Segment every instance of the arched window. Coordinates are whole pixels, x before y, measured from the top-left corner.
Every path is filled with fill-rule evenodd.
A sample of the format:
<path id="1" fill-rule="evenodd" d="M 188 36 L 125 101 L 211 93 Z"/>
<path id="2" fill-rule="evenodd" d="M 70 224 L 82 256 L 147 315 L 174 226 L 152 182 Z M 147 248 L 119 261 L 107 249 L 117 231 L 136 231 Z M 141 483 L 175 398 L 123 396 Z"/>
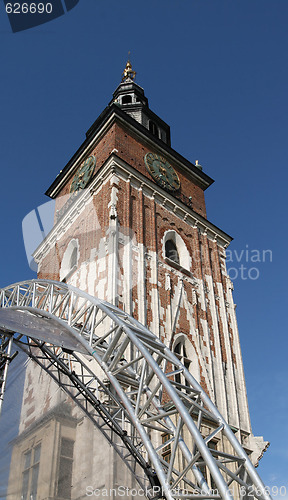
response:
<path id="1" fill-rule="evenodd" d="M 191 366 L 191 361 L 187 356 L 186 348 L 185 345 L 185 341 L 182 339 L 175 344 L 174 348 L 174 352 L 177 357 L 181 363 L 185 366 L 185 367 L 189 372 L 190 364 Z M 183 385 L 188 385 L 183 374 L 179 373 L 175 375 L 175 382 L 180 384 Z"/>
<path id="2" fill-rule="evenodd" d="M 73 249 L 70 259 L 70 269 L 75 268 L 73 267 L 77 266 L 78 249 L 76 245 Z"/>
<path id="3" fill-rule="evenodd" d="M 157 125 L 151 120 L 149 122 L 149 131 L 154 135 L 157 137 L 159 137 L 159 133 Z"/>
<path id="4" fill-rule="evenodd" d="M 77 265 L 79 257 L 79 249 L 78 240 L 73 239 L 69 243 L 65 252 L 64 253 L 62 260 L 60 271 L 60 281 L 66 280 L 77 268 Z"/>
<path id="5" fill-rule="evenodd" d="M 179 256 L 175 242 L 171 239 L 168 239 L 165 243 L 165 256 L 178 264 L 180 263 Z"/>
<path id="6" fill-rule="evenodd" d="M 126 95 L 122 97 L 122 104 L 128 104 L 132 103 L 132 96 L 130 95 Z"/>
<path id="7" fill-rule="evenodd" d="M 192 259 L 184 241 L 181 237 L 177 232 L 173 230 L 168 230 L 170 231 L 165 232 L 163 240 L 163 254 L 164 258 L 169 259 L 169 264 L 172 265 L 172 262 L 184 269 L 184 270 L 189 271 L 191 270 Z"/>
<path id="8" fill-rule="evenodd" d="M 205 463 L 201 455 L 200 456 L 197 462 L 200 462 L 199 466 L 198 463 L 196 464 L 203 475 L 205 480 L 210 488 L 212 489 L 216 489 L 218 487 L 217 486 L 211 474 L 209 469 Z M 217 450 L 217 442 L 211 440 L 208 445 L 209 450 Z"/>

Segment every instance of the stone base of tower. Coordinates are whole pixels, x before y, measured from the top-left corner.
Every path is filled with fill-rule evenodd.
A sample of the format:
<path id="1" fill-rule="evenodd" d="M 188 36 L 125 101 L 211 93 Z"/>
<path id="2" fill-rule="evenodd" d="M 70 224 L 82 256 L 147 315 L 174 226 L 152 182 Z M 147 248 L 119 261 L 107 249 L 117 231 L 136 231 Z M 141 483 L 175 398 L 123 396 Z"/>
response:
<path id="1" fill-rule="evenodd" d="M 13 448 L 10 469 L 9 483 L 6 498 L 10 500 L 18 500 L 22 498 L 33 498 L 37 493 L 37 500 L 82 500 L 92 497 L 108 498 L 112 499 L 120 497 L 124 499 L 143 497 L 141 488 L 133 475 L 115 449 L 84 413 L 56 384 L 48 375 L 32 362 L 29 362 L 26 373 L 19 434 L 12 444 Z M 135 473 L 142 477 L 144 472 L 135 467 Z M 39 383 L 31 385 L 32 376 Z M 114 444 L 119 438 L 115 434 L 113 438 Z"/>
<path id="2" fill-rule="evenodd" d="M 135 474 L 126 465 L 113 446 L 85 414 L 38 365 L 30 360 L 26 370 L 19 433 L 13 444 L 7 500 L 16 500 L 28 498 L 26 492 L 33 495 L 33 484 L 37 485 L 37 500 L 83 500 L 89 497 L 109 498 L 138 499 L 147 497 L 148 480 L 144 478 L 143 470 L 138 466 L 134 468 Z M 255 467 L 269 444 L 259 437 L 248 434 L 242 444 L 248 452 Z M 217 443 L 217 448 L 227 453 L 233 454 L 233 450 L 225 438 Z M 119 445 L 127 456 L 128 453 L 118 436 L 111 432 L 109 436 L 119 451 Z M 213 480 L 208 470 L 204 474 L 209 487 L 213 489 Z M 213 430 L 208 423 L 202 430 L 208 436 Z M 143 478 L 143 486 L 136 480 L 135 476 Z M 232 497 L 238 498 L 237 486 Z M 163 448 L 163 459 L 167 458 Z M 129 461 L 130 467 L 134 462 Z"/>

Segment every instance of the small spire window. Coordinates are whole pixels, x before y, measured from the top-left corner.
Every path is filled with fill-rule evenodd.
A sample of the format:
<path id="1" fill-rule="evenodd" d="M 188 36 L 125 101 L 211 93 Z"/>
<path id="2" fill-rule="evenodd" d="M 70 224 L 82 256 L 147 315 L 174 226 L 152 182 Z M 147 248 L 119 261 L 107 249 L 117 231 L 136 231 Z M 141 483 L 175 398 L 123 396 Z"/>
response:
<path id="1" fill-rule="evenodd" d="M 154 135 L 157 137 L 159 137 L 159 131 L 157 126 L 154 122 L 150 120 L 149 123 L 149 131 Z"/>
<path id="2" fill-rule="evenodd" d="M 122 97 L 122 104 L 128 104 L 132 103 L 132 96 L 130 95 L 126 95 Z"/>

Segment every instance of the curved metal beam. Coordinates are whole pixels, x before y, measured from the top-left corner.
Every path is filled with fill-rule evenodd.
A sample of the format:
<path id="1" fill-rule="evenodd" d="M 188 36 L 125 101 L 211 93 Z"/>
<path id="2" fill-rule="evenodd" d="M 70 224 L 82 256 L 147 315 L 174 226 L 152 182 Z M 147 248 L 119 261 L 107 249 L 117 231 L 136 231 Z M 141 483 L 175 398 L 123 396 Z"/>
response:
<path id="1" fill-rule="evenodd" d="M 171 500 L 178 497 L 216 498 L 230 500 L 234 497 L 244 496 L 247 489 L 261 500 L 270 500 L 264 485 L 244 450 L 227 423 L 198 383 L 174 354 L 152 333 L 132 317 L 114 306 L 89 295 L 69 285 L 53 281 L 34 280 L 8 286 L 0 291 L 0 330 L 5 334 L 16 332 L 15 341 L 66 391 L 100 428 L 96 415 L 100 415 L 103 420 L 107 439 L 107 426 L 119 436 L 128 451 L 128 455 L 141 466 L 151 485 L 161 486 L 161 495 Z M 210 449 L 209 443 L 216 438 L 221 440 L 225 451 Z M 203 419 L 210 430 L 209 436 L 203 434 Z M 212 478 L 216 487 L 216 492 L 209 489 L 209 482 Z M 166 461 L 163 452 L 170 449 L 170 462 Z M 203 471 L 205 467 L 211 479 L 207 480 Z M 112 435 L 109 442 L 116 445 Z M 88 364 L 87 358 L 96 360 Z M 143 482 L 138 473 L 136 479 Z M 181 373 L 181 384 L 177 377 Z"/>

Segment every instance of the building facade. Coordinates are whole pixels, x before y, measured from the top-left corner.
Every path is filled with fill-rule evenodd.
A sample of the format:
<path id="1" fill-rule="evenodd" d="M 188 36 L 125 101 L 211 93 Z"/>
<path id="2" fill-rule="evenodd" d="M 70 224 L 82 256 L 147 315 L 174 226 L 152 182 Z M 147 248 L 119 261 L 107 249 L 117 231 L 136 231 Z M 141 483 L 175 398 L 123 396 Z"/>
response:
<path id="1" fill-rule="evenodd" d="M 85 141 L 45 193 L 56 201 L 54 228 L 34 253 L 39 279 L 63 281 L 117 306 L 146 326 L 172 350 L 199 382 L 225 418 L 256 466 L 268 444 L 252 434 L 233 296 L 233 285 L 227 273 L 225 261 L 225 250 L 231 241 L 230 237 L 207 218 L 204 191 L 214 182 L 197 163 L 193 164 L 171 148 L 170 127 L 150 110 L 144 91 L 134 80 L 135 75 L 128 61 L 122 80 L 109 104 L 87 132 Z M 18 474 L 11 474 L 8 499 L 86 499 L 87 487 L 100 488 L 124 484 L 131 488 L 134 484 L 133 478 L 98 431 L 39 368 L 30 363 L 27 368 L 19 434 L 14 444 L 11 470 L 15 470 L 17 462 L 21 464 Z M 169 461 L 170 449 L 168 445 L 163 451 L 163 459 Z M 204 470 L 209 486 L 214 487 L 208 472 Z M 181 374 L 176 380 L 181 384 Z M 215 441 L 214 446 L 222 446 Z"/>

